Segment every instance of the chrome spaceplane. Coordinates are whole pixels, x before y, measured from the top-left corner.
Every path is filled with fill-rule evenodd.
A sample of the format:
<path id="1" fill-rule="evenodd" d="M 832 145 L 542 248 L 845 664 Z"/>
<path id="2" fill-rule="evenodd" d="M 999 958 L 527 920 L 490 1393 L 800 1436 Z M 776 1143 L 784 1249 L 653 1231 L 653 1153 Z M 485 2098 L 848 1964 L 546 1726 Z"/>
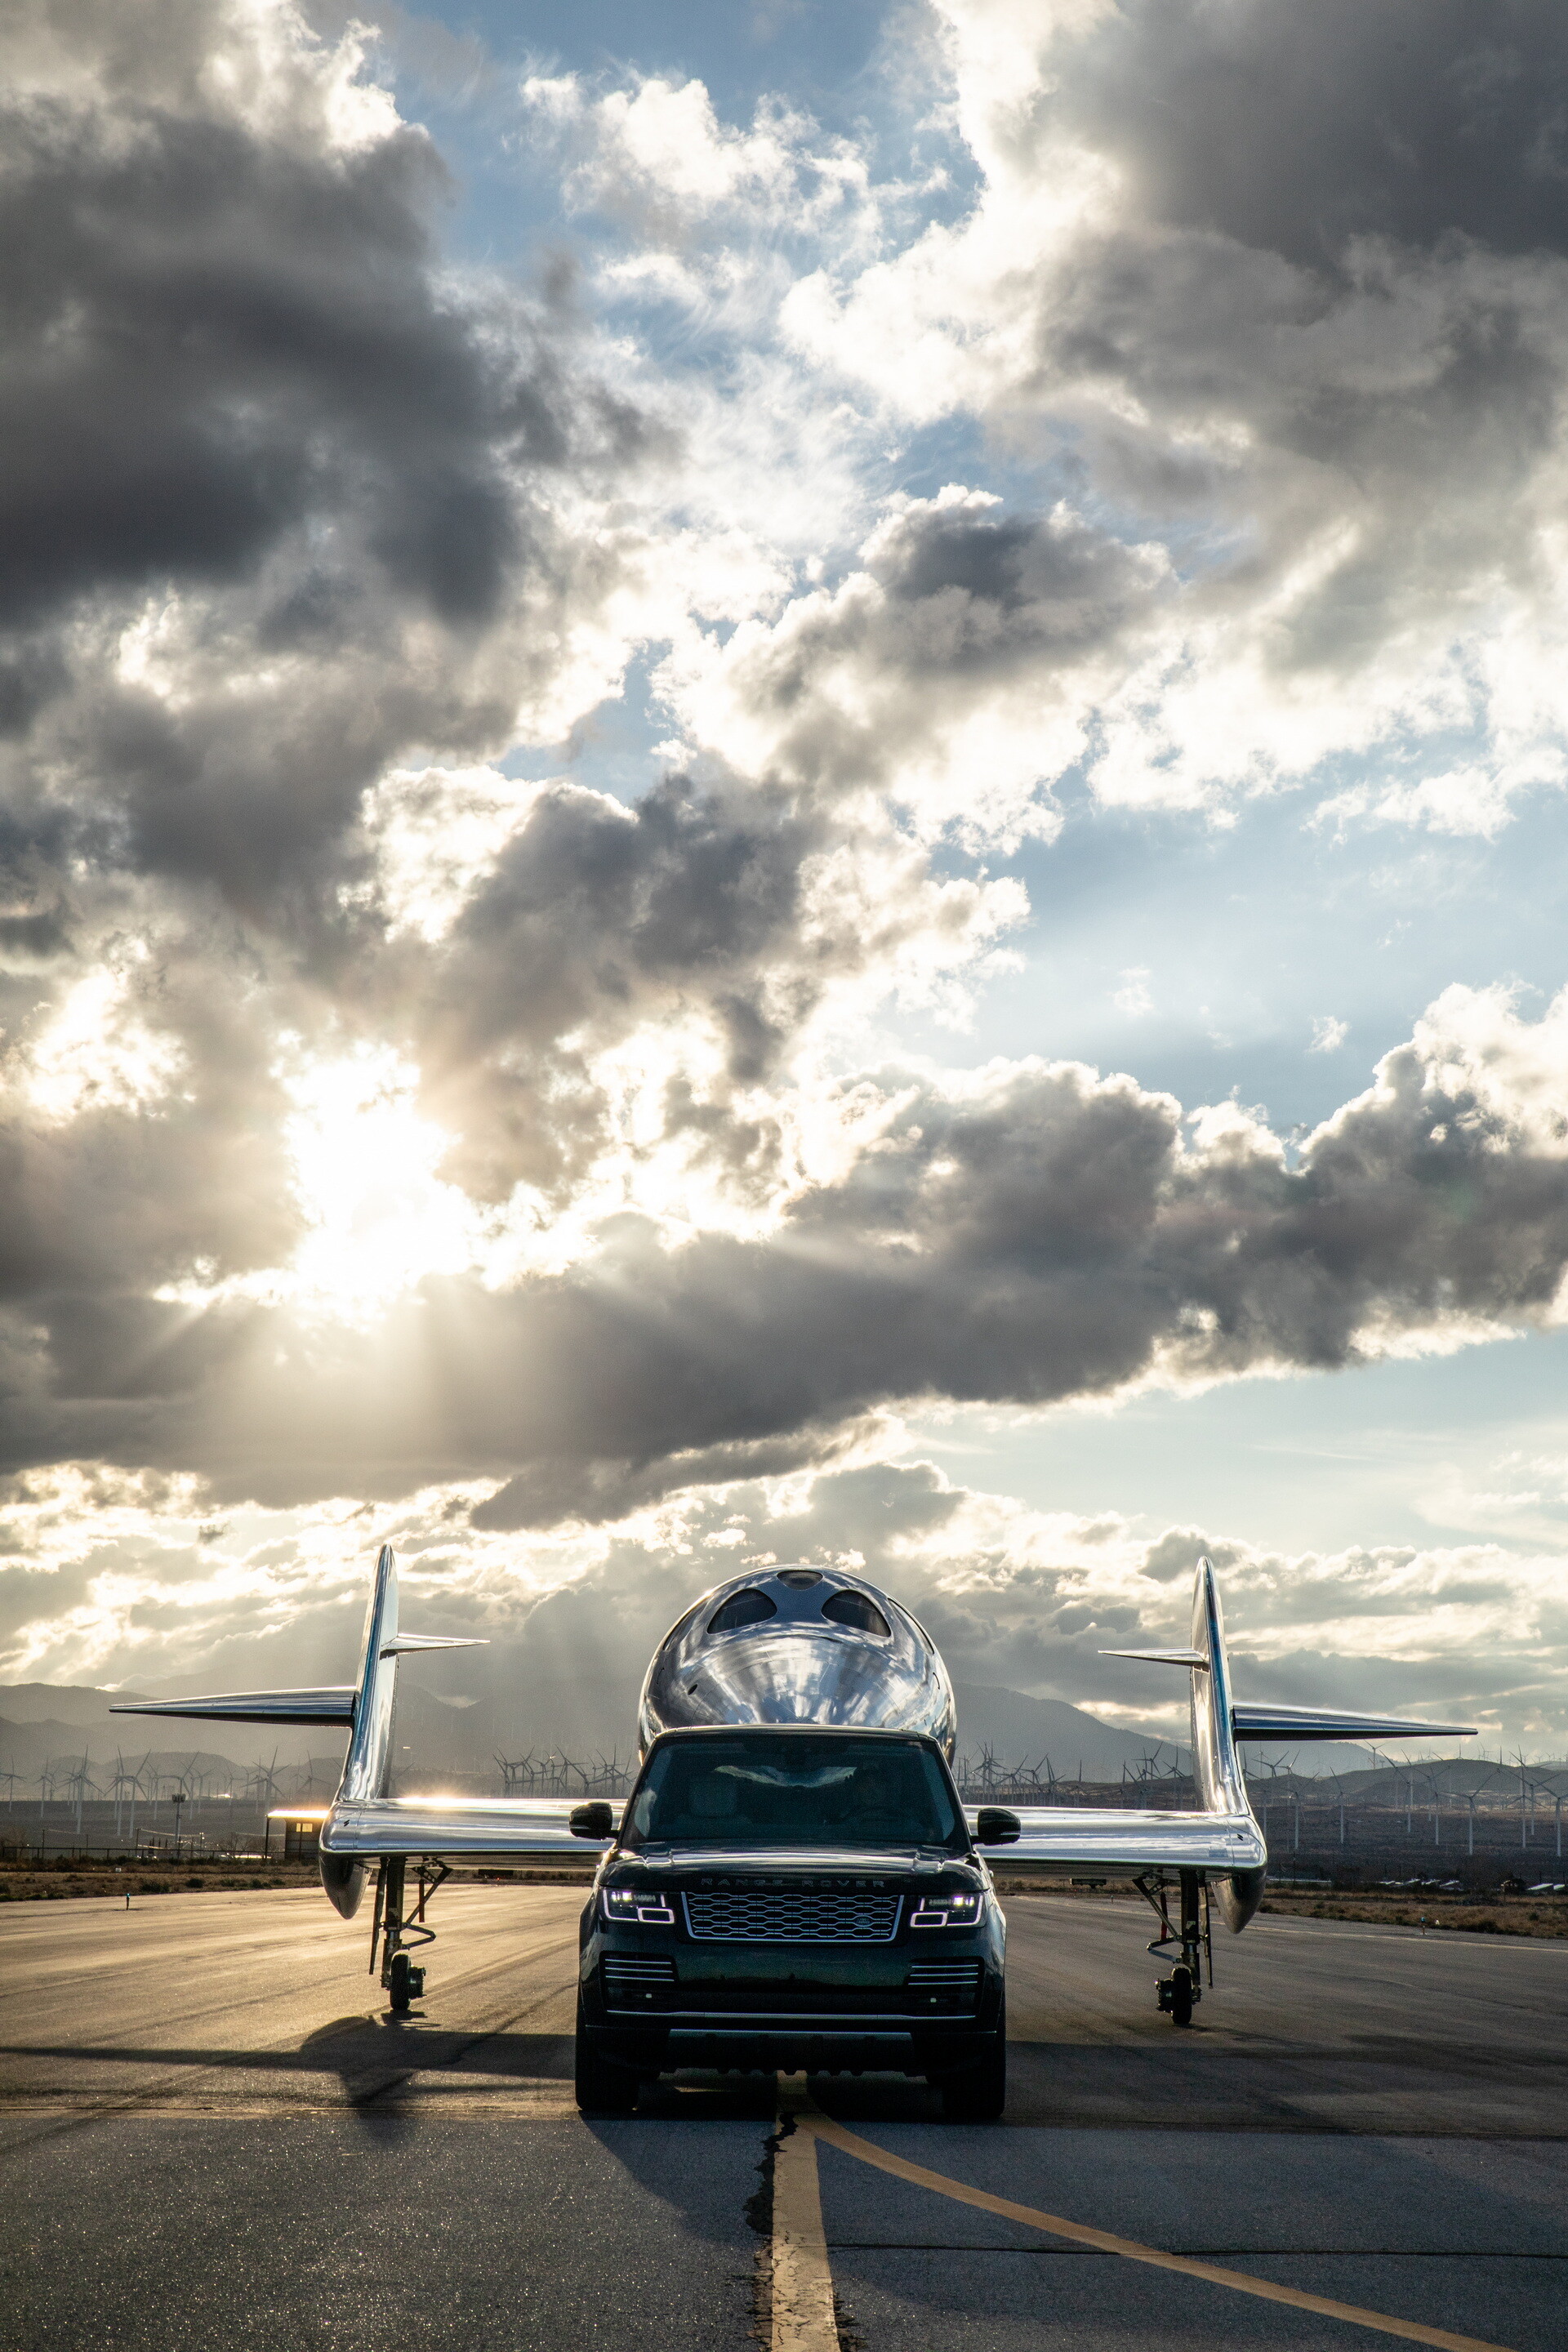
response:
<path id="1" fill-rule="evenodd" d="M 321 1884 L 342 1916 L 353 1917 L 375 1871 L 372 1960 L 396 2011 L 423 1996 L 427 1901 L 458 1858 L 595 1865 L 584 1916 L 578 1994 L 577 2089 L 584 2109 L 625 2110 L 643 2082 L 682 2067 L 903 2071 L 932 2081 L 948 2113 L 978 2118 L 1001 2113 L 1005 2084 L 1005 1927 L 985 1853 L 1005 1848 L 1006 1873 L 1119 1875 L 1137 1885 L 1161 1926 L 1149 1949 L 1170 1958 L 1158 2005 L 1184 2025 L 1212 1973 L 1211 1906 L 1238 1933 L 1260 1902 L 1268 1857 L 1237 1756 L 1237 1741 L 1469 1737 L 1471 1727 L 1363 1714 L 1247 1704 L 1233 1695 L 1215 1570 L 1197 1560 L 1188 1647 L 1107 1653 L 1188 1671 L 1195 1809 L 963 1806 L 951 1772 L 957 1727 L 952 1685 L 935 1643 L 907 1608 L 861 1578 L 809 1564 L 765 1568 L 729 1579 L 687 1610 L 654 1652 L 638 1704 L 639 1776 L 626 1801 L 393 1795 L 395 1676 L 401 1654 L 469 1644 L 400 1632 L 395 1555 L 388 1545 L 377 1561 L 358 1681 L 353 1685 L 124 1704 L 116 1712 L 340 1727 L 349 1742 L 342 1780 L 320 1830 Z"/>

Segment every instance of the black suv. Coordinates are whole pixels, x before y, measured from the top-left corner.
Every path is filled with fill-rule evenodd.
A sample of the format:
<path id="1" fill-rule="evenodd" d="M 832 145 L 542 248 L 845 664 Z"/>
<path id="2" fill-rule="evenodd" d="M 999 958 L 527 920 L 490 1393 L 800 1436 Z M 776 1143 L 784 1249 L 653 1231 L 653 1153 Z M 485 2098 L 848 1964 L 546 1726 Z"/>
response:
<path id="1" fill-rule="evenodd" d="M 812 1727 L 727 1727 L 670 1730 L 652 1744 L 583 1916 L 576 2038 L 576 2095 L 585 2112 L 629 2112 L 642 2081 L 681 2067 L 729 2070 L 903 2071 L 940 2084 L 945 2115 L 978 2119 L 1000 2115 L 1005 2091 L 1005 1924 L 942 1750 L 933 1739 L 897 1733 Z M 608 1833 L 608 1808 L 581 1807 L 572 1824 L 584 1835 Z M 997 1840 L 1017 1835 L 1013 1817 L 997 1814 Z"/>

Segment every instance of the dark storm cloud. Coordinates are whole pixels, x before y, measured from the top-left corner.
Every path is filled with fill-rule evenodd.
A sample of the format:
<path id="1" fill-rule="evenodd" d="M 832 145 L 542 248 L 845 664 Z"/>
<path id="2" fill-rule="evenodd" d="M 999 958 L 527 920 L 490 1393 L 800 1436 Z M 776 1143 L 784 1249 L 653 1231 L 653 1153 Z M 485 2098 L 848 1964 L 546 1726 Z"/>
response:
<path id="1" fill-rule="evenodd" d="M 972 502 L 940 503 L 906 511 L 879 532 L 868 551 L 868 571 L 885 588 L 889 601 L 889 629 L 899 630 L 921 666 L 952 673 L 1028 665 L 1037 668 L 1082 651 L 1113 635 L 1150 586 L 1147 564 L 1120 541 L 1092 528 L 1065 508 L 1048 516 L 1005 516 Z"/>
<path id="2" fill-rule="evenodd" d="M 874 1419 L 859 1423 L 840 1421 L 758 1441 L 723 1444 L 652 1461 L 595 1460 L 585 1465 L 579 1454 L 542 1459 L 512 1478 L 470 1512 L 470 1524 L 479 1531 L 549 1528 L 567 1519 L 595 1525 L 621 1520 L 677 1488 L 716 1486 L 824 1468 L 878 1433 Z"/>
<path id="3" fill-rule="evenodd" d="M 1338 268 L 1351 237 L 1371 234 L 1420 246 L 1463 235 L 1507 255 L 1568 246 L 1568 58 L 1561 14 L 1552 0 L 1387 0 L 1373 9 L 1337 0 L 1292 8 L 1269 0 L 1134 0 L 1102 17 L 1075 65 L 1067 111 L 1126 169 L 1147 211 L 1175 225 L 1210 229 L 1312 266 Z"/>
<path id="4" fill-rule="evenodd" d="M 1458 625 L 1483 580 L 1534 605 L 1551 598 L 1552 557 L 1537 531 L 1557 503 L 1562 367 L 1568 341 L 1568 29 L 1547 0 L 1479 9 L 1458 0 L 1376 7 L 1138 0 L 1047 40 L 1048 79 L 997 133 L 1017 169 L 1045 172 L 1063 144 L 1082 146 L 1115 172 L 1114 190 L 1039 273 L 1035 330 L 1040 366 L 1020 406 L 1065 404 L 1085 430 L 1079 447 L 1100 490 L 1152 516 L 1187 514 L 1246 533 L 1237 561 L 1206 558 L 1194 607 L 1260 624 L 1265 589 L 1337 525 L 1339 555 L 1268 612 L 1264 657 L 1273 670 L 1364 671 L 1389 642 Z"/>
<path id="5" fill-rule="evenodd" d="M 251 918 L 298 924 L 301 906 L 331 889 L 334 849 L 366 785 L 411 742 L 470 751 L 504 742 L 520 700 L 548 688 L 574 612 L 590 613 L 607 576 L 604 560 L 566 542 L 547 509 L 553 488 L 616 478 L 647 443 L 639 419 L 578 371 L 563 300 L 453 281 L 432 235 L 447 176 L 428 139 L 364 91 L 352 137 L 331 130 L 351 77 L 310 41 L 289 8 L 256 13 L 161 0 L 139 12 L 135 44 L 112 10 L 19 11 L 6 27 L 14 69 L 0 117 L 0 721 L 13 736 L 13 796 L 33 774 L 79 811 L 79 848 L 191 881 L 213 880 Z M 149 661 L 126 665 L 124 629 L 152 614 Z"/>
<path id="6" fill-rule="evenodd" d="M 268 551 L 309 516 L 349 531 L 379 557 L 392 583 L 448 619 L 479 620 L 494 612 L 522 538 L 510 466 L 563 465 L 576 436 L 568 396 L 546 355 L 491 341 L 438 285 L 429 218 L 447 175 L 425 134 L 402 126 L 358 152 L 310 153 L 237 121 L 183 116 L 153 95 L 97 103 L 13 93 L 0 122 L 7 160 L 0 184 L 0 295 L 6 323 L 0 406 L 0 619 L 25 622 L 76 595 L 173 579 L 226 583 L 254 577 Z"/>
<path id="7" fill-rule="evenodd" d="M 952 75 L 952 115 L 981 182 L 966 216 L 920 213 L 896 252 L 898 201 L 889 186 L 872 260 L 857 231 L 797 278 L 775 313 L 787 359 L 869 392 L 881 417 L 916 430 L 967 416 L 1070 496 L 1048 518 L 985 514 L 979 499 L 913 501 L 864 547 L 849 577 L 743 625 L 679 700 L 692 737 L 743 770 L 834 793 L 872 788 L 972 847 L 1050 829 L 1040 793 L 1076 768 L 1109 800 L 1201 807 L 1360 756 L 1362 805 L 1389 788 L 1388 814 L 1483 831 L 1501 822 L 1510 795 L 1565 773 L 1560 720 L 1563 373 L 1568 361 L 1568 21 L 1554 5 L 1291 7 L 1286 0 L 1180 0 L 1058 8 L 933 0 Z M 1456 779 L 1453 741 L 1469 734 L 1476 757 Z"/>
<path id="8" fill-rule="evenodd" d="M 800 598 L 770 633 L 741 638 L 727 671 L 727 691 L 749 724 L 767 730 L 769 767 L 811 789 L 856 790 L 873 781 L 898 793 L 904 767 L 920 768 L 943 739 L 970 719 L 1010 718 L 1022 738 L 1025 762 L 1038 750 L 1037 728 L 1055 704 L 1114 658 L 1127 659 L 1169 573 L 1160 550 L 1131 547 L 1063 506 L 1047 514 L 1004 515 L 988 497 L 950 491 L 932 501 L 910 501 L 885 521 L 860 550 L 859 565 L 838 593 Z M 994 780 L 984 772 L 968 790 L 977 813 L 988 799 Z"/>

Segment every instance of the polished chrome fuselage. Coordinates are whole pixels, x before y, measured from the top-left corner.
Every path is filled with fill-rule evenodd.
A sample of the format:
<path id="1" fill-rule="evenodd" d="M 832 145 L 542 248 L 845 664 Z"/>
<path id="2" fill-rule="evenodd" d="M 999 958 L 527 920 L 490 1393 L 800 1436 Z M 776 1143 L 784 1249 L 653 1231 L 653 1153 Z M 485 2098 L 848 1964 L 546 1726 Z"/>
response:
<path id="1" fill-rule="evenodd" d="M 681 1617 L 658 1647 L 647 1671 L 639 1703 L 638 1742 L 643 1754 L 662 1731 L 685 1728 L 795 1724 L 917 1734 L 935 1739 L 951 1760 L 956 1736 L 953 1690 L 939 1651 L 915 1618 L 881 1590 L 841 1570 L 785 1566 L 734 1577 L 708 1593 Z M 772 1615 L 730 1631 L 712 1632 L 713 1622 L 735 1597 L 756 1592 L 771 1603 Z M 888 1628 L 886 1633 L 833 1621 L 823 1611 L 839 1594 L 862 1596 Z"/>

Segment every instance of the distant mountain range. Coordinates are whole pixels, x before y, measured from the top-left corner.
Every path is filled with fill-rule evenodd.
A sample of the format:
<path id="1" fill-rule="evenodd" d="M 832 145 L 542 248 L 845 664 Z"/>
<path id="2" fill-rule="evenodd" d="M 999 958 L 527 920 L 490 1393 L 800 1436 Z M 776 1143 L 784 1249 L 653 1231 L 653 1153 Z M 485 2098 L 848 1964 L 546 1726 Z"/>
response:
<path id="1" fill-rule="evenodd" d="M 500 1788 L 498 1759 L 564 1754 L 583 1762 L 632 1762 L 637 1685 L 613 1666 L 583 1665 L 565 1676 L 511 1647 L 478 1654 L 484 1664 L 465 1677 L 476 1686 L 455 1692 L 434 1686 L 440 1668 L 412 1660 L 399 1688 L 397 1727 L 398 1769 L 404 1785 L 453 1780 Z M 313 1793 L 327 1794 L 340 1750 L 331 1734 L 308 1728 L 203 1726 L 110 1714 L 110 1701 L 140 1696 L 79 1685 L 30 1683 L 0 1686 L 0 1790 L 15 1773 L 16 1800 L 36 1787 L 40 1772 L 87 1758 L 100 1786 L 121 1754 L 132 1769 L 149 1754 L 162 1771 L 190 1768 L 215 1785 L 232 1775 L 237 1784 L 257 1763 L 276 1768 L 291 1797 L 314 1759 Z M 1188 1769 L 1188 1750 L 1160 1737 L 1112 1727 L 1071 1704 L 997 1686 L 958 1684 L 959 1750 L 973 1769 L 988 1751 L 999 1768 L 1048 1767 L 1058 1779 L 1105 1782 Z M 1356 1771 L 1373 1760 L 1362 1748 L 1337 1746 L 1303 1748 L 1299 1768 L 1312 1774 Z M 157 1697 L 179 1695 L 159 1684 Z"/>

